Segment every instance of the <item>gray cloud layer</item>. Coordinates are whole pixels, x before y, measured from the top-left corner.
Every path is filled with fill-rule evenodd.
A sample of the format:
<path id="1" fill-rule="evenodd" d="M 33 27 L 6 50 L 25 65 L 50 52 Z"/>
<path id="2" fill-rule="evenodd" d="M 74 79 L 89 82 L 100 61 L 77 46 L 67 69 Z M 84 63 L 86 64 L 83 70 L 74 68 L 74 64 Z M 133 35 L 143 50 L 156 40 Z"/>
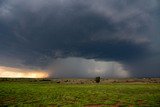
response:
<path id="1" fill-rule="evenodd" d="M 75 78 L 86 77 L 94 77 L 98 76 L 105 77 L 130 77 L 130 73 L 123 68 L 123 65 L 117 62 L 111 61 L 106 61 L 108 62 L 102 61 L 96 61 L 92 59 L 86 59 L 80 58 L 68 57 L 70 58 L 61 59 L 61 58 L 56 60 L 49 68 L 50 73 L 51 77 L 52 75 L 56 77 L 63 77 Z"/>
<path id="2" fill-rule="evenodd" d="M 160 52 L 158 48 L 160 45 L 160 32 L 158 28 L 160 27 L 160 15 L 159 17 L 160 4 L 159 0 L 152 0 L 148 1 L 144 0 L 97 0 L 59 0 L 1 0 L 0 5 L 0 64 L 6 66 L 10 66 L 23 67 L 27 66 L 34 67 L 47 68 L 53 61 L 57 62 L 56 58 L 62 58 L 65 62 L 67 57 L 73 57 L 86 58 L 82 61 L 92 65 L 86 68 L 83 63 L 80 68 L 76 69 L 77 71 L 82 72 L 82 74 L 87 73 L 87 69 L 92 68 L 93 63 L 97 63 L 85 59 L 93 59 L 101 61 L 111 61 L 123 64 L 124 69 L 129 71 L 132 76 L 160 76 L 160 60 Z M 60 70 L 63 72 L 56 75 L 65 75 L 66 70 Z M 79 72 L 74 75 L 82 75 Z M 78 59 L 76 64 L 79 65 Z M 74 59 L 70 58 L 75 62 Z"/>

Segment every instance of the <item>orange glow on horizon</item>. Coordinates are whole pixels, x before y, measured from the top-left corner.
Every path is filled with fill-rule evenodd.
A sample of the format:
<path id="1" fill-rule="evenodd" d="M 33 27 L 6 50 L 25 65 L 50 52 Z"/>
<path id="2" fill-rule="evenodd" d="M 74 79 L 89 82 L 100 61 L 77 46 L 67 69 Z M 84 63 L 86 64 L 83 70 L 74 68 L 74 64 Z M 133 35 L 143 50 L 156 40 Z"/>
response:
<path id="1" fill-rule="evenodd" d="M 23 69 L 19 68 L 14 68 L 10 67 L 0 66 L 0 77 L 13 78 L 47 78 L 48 77 L 48 73 L 42 70 L 36 70 L 21 68 Z"/>

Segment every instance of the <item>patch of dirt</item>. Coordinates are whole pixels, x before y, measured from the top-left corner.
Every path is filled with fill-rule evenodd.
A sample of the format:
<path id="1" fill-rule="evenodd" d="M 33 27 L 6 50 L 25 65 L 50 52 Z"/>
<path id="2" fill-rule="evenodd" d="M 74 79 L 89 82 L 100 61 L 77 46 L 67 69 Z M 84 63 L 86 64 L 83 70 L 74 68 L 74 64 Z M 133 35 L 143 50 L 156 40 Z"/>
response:
<path id="1" fill-rule="evenodd" d="M 102 107 L 107 105 L 104 104 L 89 104 L 87 105 L 83 106 L 85 107 Z"/>
<path id="2" fill-rule="evenodd" d="M 141 106 L 145 103 L 144 102 L 143 100 L 137 100 L 138 105 Z"/>
<path id="3" fill-rule="evenodd" d="M 119 101 L 114 104 L 90 104 L 83 106 L 86 107 L 121 107 L 122 106 L 120 102 Z"/>
<path id="4" fill-rule="evenodd" d="M 134 105 L 132 104 L 130 104 L 129 107 L 134 107 Z"/>
<path id="5" fill-rule="evenodd" d="M 41 104 L 38 106 L 36 107 L 57 107 L 57 105 L 56 104 L 52 104 L 46 105 Z"/>
<path id="6" fill-rule="evenodd" d="M 49 104 L 49 106 L 47 107 L 57 107 L 57 105 L 55 104 Z"/>
<path id="7" fill-rule="evenodd" d="M 122 104 L 118 101 L 117 103 L 112 106 L 113 107 L 120 107 L 121 105 Z"/>

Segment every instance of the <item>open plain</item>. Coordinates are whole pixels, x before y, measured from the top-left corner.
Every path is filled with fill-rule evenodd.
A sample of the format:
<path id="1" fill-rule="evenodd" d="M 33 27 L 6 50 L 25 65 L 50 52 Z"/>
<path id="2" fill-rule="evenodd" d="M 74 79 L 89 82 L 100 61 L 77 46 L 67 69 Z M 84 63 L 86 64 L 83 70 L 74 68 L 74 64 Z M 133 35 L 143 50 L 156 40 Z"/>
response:
<path id="1" fill-rule="evenodd" d="M 10 79 L 6 78 L 1 78 L 0 81 L 0 106 L 5 107 L 11 106 L 12 107 L 16 106 L 17 107 L 129 107 L 148 106 L 159 107 L 160 105 L 160 79 L 158 78 L 146 78 L 140 79 L 136 78 L 120 79 L 101 79 L 101 83 L 95 83 L 94 79 L 19 79 L 14 78 Z"/>

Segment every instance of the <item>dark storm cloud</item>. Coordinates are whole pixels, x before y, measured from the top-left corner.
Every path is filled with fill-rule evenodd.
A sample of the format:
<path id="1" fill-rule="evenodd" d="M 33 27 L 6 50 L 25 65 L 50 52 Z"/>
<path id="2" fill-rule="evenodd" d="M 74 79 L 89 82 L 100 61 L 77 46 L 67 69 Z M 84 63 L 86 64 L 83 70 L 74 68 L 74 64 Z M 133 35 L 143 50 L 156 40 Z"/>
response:
<path id="1" fill-rule="evenodd" d="M 79 57 L 88 59 L 92 59 L 106 61 L 116 61 L 125 64 L 127 69 L 132 72 L 134 76 L 143 75 L 146 73 L 150 76 L 154 75 L 159 76 L 159 51 L 157 48 L 159 45 L 160 37 L 158 27 L 160 27 L 159 20 L 160 18 L 159 13 L 160 5 L 158 0 L 154 0 L 150 1 L 142 0 L 141 1 L 137 0 L 132 1 L 130 0 L 91 0 L 78 0 L 80 1 L 72 0 L 5 0 L 0 2 L 0 60 L 1 58 L 0 64 L 7 66 L 27 66 L 45 68 L 56 58 Z M 152 61 L 153 63 L 148 63 L 148 61 Z M 143 65 L 140 68 L 139 65 Z"/>

